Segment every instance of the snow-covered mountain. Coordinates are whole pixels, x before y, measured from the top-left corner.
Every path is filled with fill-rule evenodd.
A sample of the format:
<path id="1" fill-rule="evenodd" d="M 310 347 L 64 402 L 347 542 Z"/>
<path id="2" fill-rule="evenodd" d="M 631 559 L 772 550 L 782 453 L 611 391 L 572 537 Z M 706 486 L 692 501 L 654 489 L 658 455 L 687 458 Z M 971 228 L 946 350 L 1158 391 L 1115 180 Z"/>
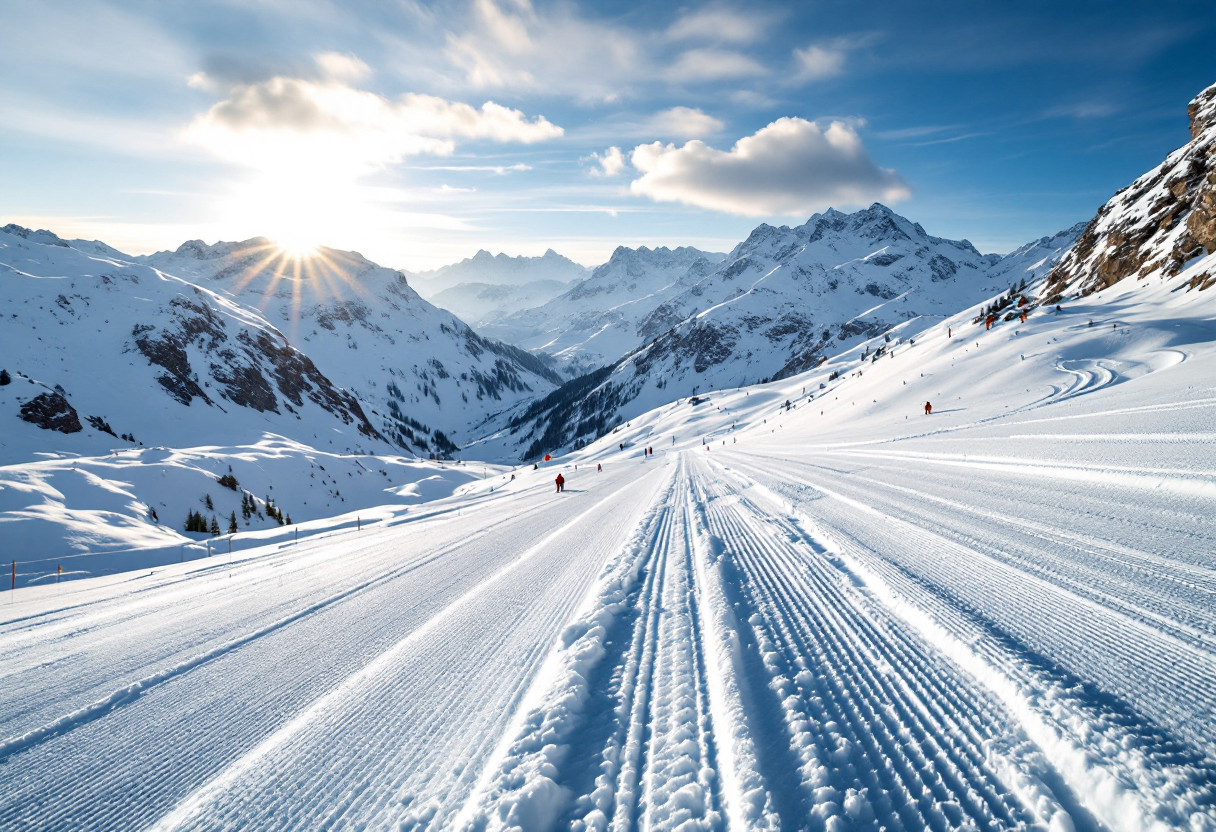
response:
<path id="1" fill-rule="evenodd" d="M 434 270 L 407 274 L 412 286 L 423 296 L 430 300 L 443 291 L 462 284 L 487 284 L 521 286 L 539 281 L 553 281 L 566 284 L 586 277 L 587 268 L 549 249 L 540 257 L 510 256 L 504 253 L 493 255 L 481 249 L 472 257 Z"/>
<path id="2" fill-rule="evenodd" d="M 1006 256 L 980 254 L 969 242 L 941 239 L 877 203 L 852 215 L 830 210 L 795 228 L 761 225 L 710 272 L 695 280 L 681 279 L 680 290 L 640 319 L 635 332 L 648 342 L 616 362 L 576 380 L 516 414 L 488 443 L 521 450 L 526 458 L 543 451 L 585 442 L 639 413 L 677 398 L 791 376 L 880 333 L 890 332 L 898 340 L 997 292 L 1041 278 L 1073 243 L 1081 225 L 1025 246 Z"/>
<path id="3" fill-rule="evenodd" d="M 479 330 L 488 335 L 526 349 L 545 352 L 557 359 L 562 372 L 572 377 L 612 362 L 649 340 L 639 329 L 639 323 L 658 306 L 710 273 L 724 255 L 686 247 L 652 249 L 644 246 L 636 249 L 618 247 L 608 262 L 594 269 L 590 276 L 559 296 L 538 307 L 517 312 L 481 326 Z"/>
<path id="4" fill-rule="evenodd" d="M 297 260 L 286 256 L 267 240 L 257 238 L 237 243 L 189 241 L 178 248 L 134 259 L 194 282 L 236 302 L 259 310 L 332 378 L 338 378 L 363 404 L 368 418 L 378 432 L 401 447 L 422 454 L 446 453 L 471 438 L 471 428 L 491 415 L 551 391 L 561 379 L 540 359 L 522 350 L 478 335 L 458 318 L 420 298 L 402 273 L 374 264 L 356 253 L 320 248 L 314 256 Z"/>
<path id="5" fill-rule="evenodd" d="M 0 231 L 0 363 L 5 371 L 0 388 L 0 458 L 5 462 L 30 460 L 37 452 L 104 453 L 115 447 L 147 445 L 183 446 L 257 442 L 268 431 L 333 449 L 389 449 L 353 394 L 333 381 L 263 316 L 219 294 L 127 259 L 103 244 L 62 241 L 52 233 L 9 225 Z"/>
<path id="6" fill-rule="evenodd" d="M 1044 302 L 1049 305 L 1065 295 L 1086 295 L 1107 288 L 1127 277 L 1164 279 L 1176 276 L 1203 257 L 1216 251 L 1216 85 L 1209 86 L 1189 103 L 1191 141 L 1115 195 L 1097 213 L 1071 251 L 1052 272 L 1044 290 Z M 1207 289 L 1216 284 L 1216 275 L 1203 270 L 1194 275 L 1186 291 Z"/>
<path id="7" fill-rule="evenodd" d="M 429 300 L 437 306 L 450 311 L 475 328 L 482 329 L 514 313 L 539 306 L 569 290 L 569 284 L 554 280 L 537 280 L 522 284 L 508 284 L 475 282 L 458 284 L 431 296 Z"/>

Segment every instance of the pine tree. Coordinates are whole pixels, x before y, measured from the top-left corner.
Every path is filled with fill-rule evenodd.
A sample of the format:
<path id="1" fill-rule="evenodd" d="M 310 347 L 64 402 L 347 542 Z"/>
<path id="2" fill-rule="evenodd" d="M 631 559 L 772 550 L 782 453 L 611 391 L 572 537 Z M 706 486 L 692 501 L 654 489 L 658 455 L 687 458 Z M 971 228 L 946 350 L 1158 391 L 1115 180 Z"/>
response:
<path id="1" fill-rule="evenodd" d="M 208 530 L 211 535 L 216 536 L 220 535 L 221 531 L 216 516 L 212 515 Z"/>
<path id="2" fill-rule="evenodd" d="M 290 515 L 291 514 L 288 514 L 285 521 L 286 525 L 292 525 L 292 521 Z"/>
<path id="3" fill-rule="evenodd" d="M 214 511 L 214 506 L 212 500 L 208 493 L 205 497 L 205 505 L 209 511 Z"/>
<path id="4" fill-rule="evenodd" d="M 230 516 L 229 524 L 228 529 L 228 534 L 235 534 L 238 530 L 238 526 L 235 511 L 233 511 Z"/>
<path id="5" fill-rule="evenodd" d="M 193 510 L 189 510 L 185 521 L 184 528 L 184 532 L 193 532 L 195 523 Z"/>

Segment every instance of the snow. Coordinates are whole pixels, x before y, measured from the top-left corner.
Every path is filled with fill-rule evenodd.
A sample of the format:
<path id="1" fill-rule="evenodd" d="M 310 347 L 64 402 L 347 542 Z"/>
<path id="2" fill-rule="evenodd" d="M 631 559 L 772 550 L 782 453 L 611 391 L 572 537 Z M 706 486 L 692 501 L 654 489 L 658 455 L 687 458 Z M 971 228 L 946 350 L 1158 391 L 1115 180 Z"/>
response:
<path id="1" fill-rule="evenodd" d="M 99 456 L 52 455 L 35 462 L 0 467 L 0 530 L 8 557 L 18 562 L 19 584 L 55 580 L 60 566 L 71 577 L 105 574 L 185 559 L 204 556 L 209 535 L 183 531 L 188 510 L 216 518 L 225 537 L 212 543 L 212 548 L 237 551 L 283 539 L 396 518 L 412 505 L 445 497 L 499 468 L 427 461 L 390 455 L 350 455 L 325 452 L 269 433 L 259 442 L 244 446 L 211 446 L 179 449 L 153 448 L 118 449 Z M 265 511 L 267 498 L 292 522 L 285 527 Z M 254 499 L 256 511 L 244 517 L 242 503 L 248 493 Z M 224 476 L 235 477 L 236 489 L 229 489 L 217 481 Z M 226 535 L 232 515 L 238 520 L 238 533 Z"/>
<path id="2" fill-rule="evenodd" d="M 614 338 L 609 354 L 629 353 L 609 365 L 593 385 L 520 406 L 486 421 L 479 439 L 465 447 L 466 453 L 492 459 L 534 458 L 539 437 L 560 437 L 544 451 L 577 447 L 604 431 L 675 399 L 791 376 L 878 334 L 906 341 L 965 307 L 1024 282 L 1036 283 L 1066 252 L 1082 226 L 1022 247 L 1006 256 L 982 255 L 968 242 L 939 238 L 880 204 L 852 214 L 829 210 L 794 228 L 761 225 L 716 266 L 704 261 L 654 294 L 597 314 L 594 337 L 576 346 L 581 356 L 600 338 Z M 609 263 L 562 297 L 539 309 L 505 319 L 509 321 L 551 310 L 564 332 L 550 344 L 520 340 L 516 343 L 553 350 L 581 331 L 580 312 L 561 305 L 588 292 L 600 281 L 619 292 L 622 282 Z M 647 277 L 635 281 L 647 291 L 669 279 L 640 257 L 619 257 Z"/>
<path id="3" fill-rule="evenodd" d="M 274 426 L 347 430 L 359 411 L 319 373 L 297 372 L 322 393 L 291 408 L 246 408 L 221 367 L 158 382 L 147 367 L 111 375 L 133 403 L 105 413 L 148 434 L 240 438 L 144 447 L 93 427 L 64 434 L 23 421 L 0 439 L 0 543 L 55 558 L 27 559 L 0 612 L 0 826 L 44 830 L 208 829 L 497 830 L 1047 830 L 1051 832 L 1216 832 L 1216 292 L 1208 292 L 1216 253 L 1151 264 L 1141 280 L 1093 281 L 1096 259 L 1065 250 L 1079 227 L 993 259 L 876 207 L 852 216 L 829 211 L 801 229 L 759 228 L 717 277 L 746 275 L 747 290 L 715 294 L 712 280 L 684 319 L 736 320 L 766 309 L 815 243 L 832 236 L 842 280 L 878 287 L 836 307 L 884 326 L 851 330 L 841 349 L 750 386 L 732 386 L 727 367 L 710 393 L 674 400 L 638 398 L 630 416 L 572 452 L 517 470 L 320 448 Z M 126 283 L 189 332 L 201 322 L 174 313 L 189 299 L 218 345 L 232 332 L 260 333 L 274 348 L 246 353 L 249 374 L 296 357 L 239 285 L 205 290 L 121 257 L 106 247 L 10 226 L 0 232 L 5 296 L 19 313 L 21 371 L 0 392 L 9 412 L 41 395 L 38 418 L 62 425 L 66 401 L 90 417 L 106 398 L 106 368 L 133 323 L 97 300 Z M 155 505 L 176 517 L 210 501 L 215 514 L 250 500 L 218 482 L 229 474 L 254 494 L 254 514 L 231 540 L 184 534 L 149 518 Z M 56 366 L 55 339 L 37 348 L 35 331 L 60 317 L 81 317 L 102 336 L 74 374 Z M 873 277 L 898 254 L 921 259 L 940 285 L 970 262 L 980 281 L 960 296 L 923 283 L 896 292 Z M 987 327 L 979 313 L 1023 275 L 1031 301 Z M 1117 195 L 1081 237 L 1091 247 L 1129 225 L 1104 223 L 1143 195 Z M 1137 224 L 1148 254 L 1185 240 L 1173 225 Z M 239 259 L 240 244 L 198 245 L 173 255 Z M 200 367 L 220 348 L 189 336 L 187 357 Z M 52 299 L 64 281 L 96 281 L 77 301 Z M 1212 94 L 1205 93 L 1193 132 L 1209 142 Z M 222 432 L 203 419 L 219 398 L 233 408 Z M 891 312 L 919 289 L 930 313 Z M 1176 154 L 1142 184 L 1149 191 L 1187 155 Z M 270 521 L 268 496 L 305 522 Z M 905 240 L 930 239 L 926 251 L 892 251 Z M 167 410 L 158 383 L 188 400 Z M 433 323 L 438 312 L 398 293 Z"/>
<path id="4" fill-rule="evenodd" d="M 313 359 L 321 371 L 358 397 L 378 432 L 398 446 L 423 456 L 449 450 L 437 436 L 439 432 L 459 445 L 472 438 L 473 428 L 488 416 L 552 390 L 558 378 L 541 362 L 512 350 L 478 335 L 457 317 L 421 298 L 402 273 L 373 264 L 357 253 L 320 248 L 313 258 L 295 263 L 262 238 L 233 243 L 186 242 L 176 250 L 133 259 L 194 282 L 261 314 L 280 328 L 293 345 Z"/>
<path id="5" fill-rule="evenodd" d="M 571 377 L 611 362 L 645 342 L 646 338 L 639 330 L 642 321 L 664 302 L 710 272 L 723 255 L 686 247 L 629 248 L 622 246 L 616 249 L 611 258 L 562 294 L 543 304 L 486 322 L 480 329 L 484 334 L 530 350 L 541 350 L 555 357 L 564 373 Z"/>
<path id="6" fill-rule="evenodd" d="M 1216 526 L 1213 522 L 1216 308 L 1205 294 L 1171 291 L 1186 274 L 1165 282 L 1127 282 L 986 331 L 971 308 L 924 329 L 877 360 L 860 358 L 865 343 L 805 374 L 640 413 L 617 432 L 536 470 L 496 471 L 372 527 L 118 574 L 16 589 L 0 611 L 2 817 L 12 826 L 45 829 L 352 828 L 554 829 L 703 828 L 1216 830 Z M 156 465 L 206 469 L 206 452 L 162 452 Z M 46 486 L 55 489 L 68 460 L 50 459 Z M 569 480 L 565 495 L 553 494 L 555 468 Z"/>

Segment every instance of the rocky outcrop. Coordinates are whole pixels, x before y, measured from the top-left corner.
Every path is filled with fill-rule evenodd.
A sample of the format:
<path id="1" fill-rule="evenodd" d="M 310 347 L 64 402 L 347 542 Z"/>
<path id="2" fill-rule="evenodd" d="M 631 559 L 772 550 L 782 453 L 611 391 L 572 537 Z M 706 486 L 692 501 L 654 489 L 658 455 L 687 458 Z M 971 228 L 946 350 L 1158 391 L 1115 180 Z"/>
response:
<path id="1" fill-rule="evenodd" d="M 1142 279 L 1154 274 L 1169 278 L 1178 275 L 1194 258 L 1216 252 L 1216 84 L 1200 93 L 1188 106 L 1192 140 L 1156 167 L 1119 192 L 1099 210 L 1071 251 L 1053 270 L 1040 297 L 1043 303 L 1050 304 L 1069 294 L 1083 296 L 1107 288 L 1130 276 Z"/>
<path id="2" fill-rule="evenodd" d="M 83 429 L 76 411 L 63 395 L 57 392 L 46 392 L 23 404 L 20 409 L 21 419 L 44 429 L 57 431 L 66 434 L 78 433 Z"/>

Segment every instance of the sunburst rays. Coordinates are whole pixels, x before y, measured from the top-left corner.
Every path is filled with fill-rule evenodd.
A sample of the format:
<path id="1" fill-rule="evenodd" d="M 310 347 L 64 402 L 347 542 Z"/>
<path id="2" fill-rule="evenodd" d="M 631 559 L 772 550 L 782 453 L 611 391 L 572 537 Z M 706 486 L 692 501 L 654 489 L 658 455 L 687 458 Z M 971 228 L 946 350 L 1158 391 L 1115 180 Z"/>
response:
<path id="1" fill-rule="evenodd" d="M 290 312 L 291 338 L 295 340 L 297 327 L 305 308 L 343 300 L 352 294 L 361 299 L 369 298 L 368 289 L 355 278 L 363 270 L 359 261 L 343 252 L 318 246 L 303 250 L 274 241 L 269 241 L 264 245 L 250 249 L 251 261 L 240 273 L 233 285 L 234 294 L 251 290 L 259 293 L 258 308 L 265 310 L 284 285 L 290 288 L 291 296 Z"/>

